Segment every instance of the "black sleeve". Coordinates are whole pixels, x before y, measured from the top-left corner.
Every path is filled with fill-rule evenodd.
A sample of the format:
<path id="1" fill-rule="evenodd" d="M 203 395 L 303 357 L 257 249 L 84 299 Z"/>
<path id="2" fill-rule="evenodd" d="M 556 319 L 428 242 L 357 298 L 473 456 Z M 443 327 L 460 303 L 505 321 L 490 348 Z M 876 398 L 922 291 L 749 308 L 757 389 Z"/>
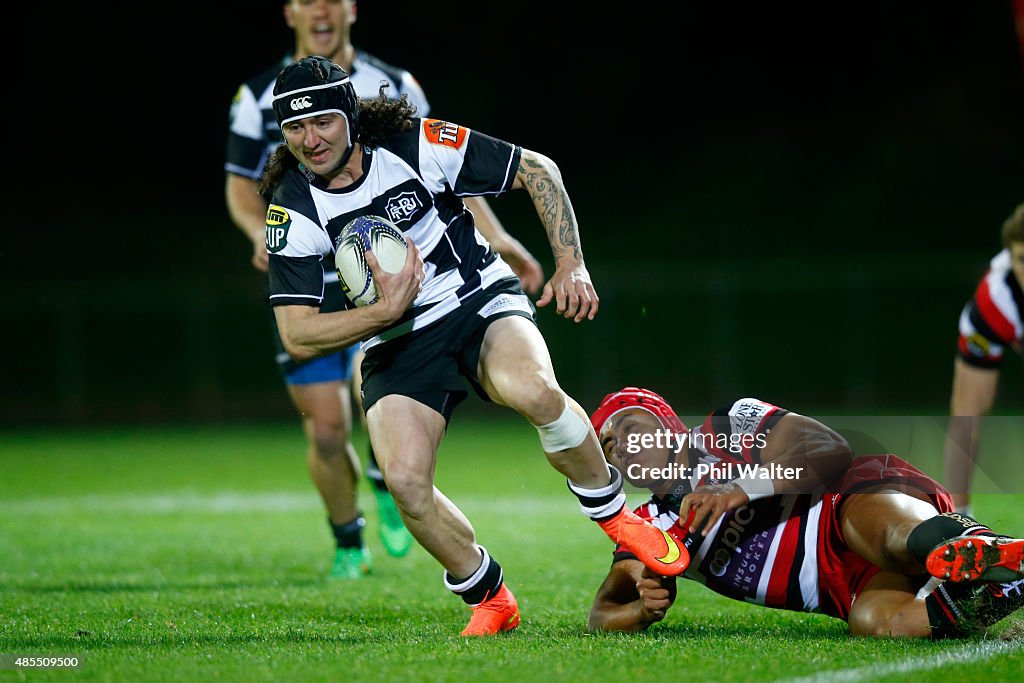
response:
<path id="1" fill-rule="evenodd" d="M 269 254 L 269 282 L 270 302 L 271 306 L 286 305 L 306 305 L 319 307 L 324 298 L 324 272 L 321 263 L 322 257 L 318 255 L 299 257 L 288 257 L 275 254 Z"/>
<path id="2" fill-rule="evenodd" d="M 225 170 L 230 173 L 243 176 L 255 180 L 259 179 L 266 160 L 266 152 L 267 146 L 265 142 L 246 137 L 232 132 L 228 137 Z"/>
<path id="3" fill-rule="evenodd" d="M 502 193 L 510 189 L 514 181 L 522 152 L 520 147 L 497 139 L 473 130 L 468 140 L 464 161 L 454 188 L 455 193 L 460 196 Z"/>

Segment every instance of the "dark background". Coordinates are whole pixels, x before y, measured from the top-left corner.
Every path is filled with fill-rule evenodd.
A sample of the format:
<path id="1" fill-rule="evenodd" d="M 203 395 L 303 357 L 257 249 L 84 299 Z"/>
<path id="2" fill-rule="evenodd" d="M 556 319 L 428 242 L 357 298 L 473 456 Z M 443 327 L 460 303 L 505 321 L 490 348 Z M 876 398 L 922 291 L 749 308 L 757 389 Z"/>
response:
<path id="1" fill-rule="evenodd" d="M 353 33 L 356 46 L 415 73 L 427 94 L 433 114 L 546 153 L 560 165 L 579 219 L 585 255 L 603 301 L 597 321 L 576 327 L 544 309 L 538 315 L 563 386 L 588 407 L 622 384 L 647 384 L 695 415 L 736 394 L 754 394 L 806 412 L 941 412 L 947 409 L 958 312 L 999 246 L 999 226 L 1024 196 L 1024 68 L 1010 0 L 972 2 L 778 3 L 646 3 L 603 8 L 591 3 L 387 3 L 364 0 Z M 261 279 L 249 265 L 250 247 L 228 218 L 223 198 L 223 160 L 229 103 L 239 83 L 268 67 L 293 46 L 277 1 L 158 5 L 159 13 L 142 17 L 138 6 L 29 7 L 6 97 L 13 139 L 7 237 L 0 245 L 0 272 L 7 297 L 0 421 L 10 425 L 291 417 L 292 411 L 274 367 Z M 549 250 L 524 192 L 491 202 L 507 226 L 551 269 Z M 1001 384 L 1000 411 L 1024 410 L 1020 358 L 1010 354 Z"/>

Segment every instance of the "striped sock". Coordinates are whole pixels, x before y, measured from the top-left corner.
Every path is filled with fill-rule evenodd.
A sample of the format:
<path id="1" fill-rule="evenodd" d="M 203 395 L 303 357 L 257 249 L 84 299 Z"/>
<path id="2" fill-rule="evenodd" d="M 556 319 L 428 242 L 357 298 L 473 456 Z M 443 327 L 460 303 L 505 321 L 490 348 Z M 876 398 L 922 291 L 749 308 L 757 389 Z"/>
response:
<path id="1" fill-rule="evenodd" d="M 599 489 L 585 489 L 567 480 L 568 489 L 578 498 L 582 512 L 596 522 L 602 522 L 615 516 L 623 508 L 626 498 L 623 489 L 623 481 L 621 473 L 614 467 L 609 464 L 610 483 Z"/>
<path id="2" fill-rule="evenodd" d="M 494 595 L 500 590 L 503 583 L 503 572 L 501 566 L 491 558 L 485 548 L 477 546 L 482 556 L 481 565 L 471 576 L 465 579 L 456 578 L 446 571 L 444 575 L 444 582 L 447 588 L 460 597 L 467 605 L 476 606 L 483 602 L 489 597 Z"/>

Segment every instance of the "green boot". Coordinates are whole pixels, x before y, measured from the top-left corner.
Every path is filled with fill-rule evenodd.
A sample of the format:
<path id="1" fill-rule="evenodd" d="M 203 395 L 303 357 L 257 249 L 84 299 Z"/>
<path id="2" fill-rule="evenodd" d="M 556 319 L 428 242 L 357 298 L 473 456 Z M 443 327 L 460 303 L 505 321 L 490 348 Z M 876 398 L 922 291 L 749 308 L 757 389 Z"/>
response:
<path id="1" fill-rule="evenodd" d="M 360 579 L 371 572 L 371 557 L 368 548 L 337 548 L 334 563 L 328 575 L 329 580 Z"/>
<path id="2" fill-rule="evenodd" d="M 377 500 L 380 523 L 379 533 L 381 541 L 388 553 L 395 557 L 401 557 L 407 554 L 413 545 L 413 537 L 405 526 L 392 496 L 388 491 L 374 488 L 374 492 Z"/>

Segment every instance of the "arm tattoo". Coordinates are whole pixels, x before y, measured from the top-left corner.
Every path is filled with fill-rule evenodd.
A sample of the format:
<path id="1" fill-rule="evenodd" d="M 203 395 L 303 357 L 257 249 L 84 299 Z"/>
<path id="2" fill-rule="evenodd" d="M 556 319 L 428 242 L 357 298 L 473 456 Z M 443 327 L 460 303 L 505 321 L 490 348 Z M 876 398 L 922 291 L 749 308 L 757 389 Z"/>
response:
<path id="1" fill-rule="evenodd" d="M 518 169 L 518 173 L 533 202 L 546 231 L 556 261 L 568 255 L 577 262 L 582 260 L 577 223 L 568 196 L 557 172 L 553 173 L 549 166 L 531 155 L 522 155 Z"/>

